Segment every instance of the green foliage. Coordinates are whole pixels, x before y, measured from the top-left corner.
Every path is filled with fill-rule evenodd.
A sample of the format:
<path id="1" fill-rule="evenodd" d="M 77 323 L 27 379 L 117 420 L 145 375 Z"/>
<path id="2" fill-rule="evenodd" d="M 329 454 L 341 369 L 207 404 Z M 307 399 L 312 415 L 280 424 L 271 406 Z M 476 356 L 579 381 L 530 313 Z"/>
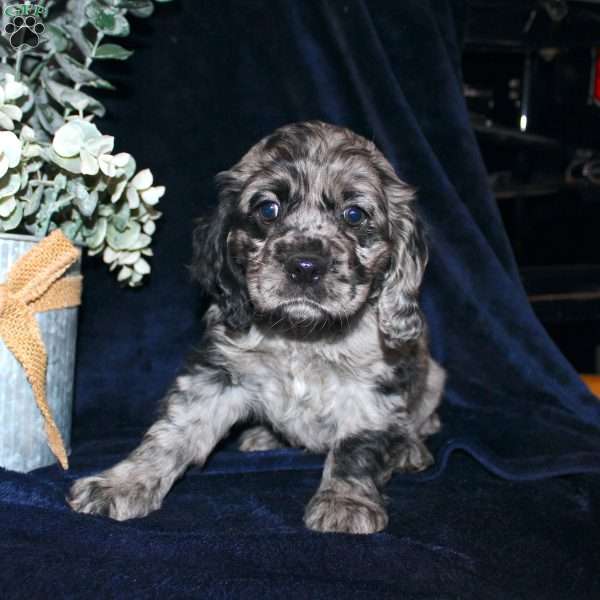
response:
<path id="1" fill-rule="evenodd" d="M 118 281 L 136 287 L 151 270 L 147 258 L 152 256 L 151 243 L 156 227 L 155 222 L 162 215 L 156 207 L 166 188 L 154 185 L 152 173 L 147 169 L 136 172 L 135 158 L 124 152 L 113 154 L 114 138 L 101 133 L 92 121 L 105 114 L 105 107 L 93 94 L 93 89 L 115 89 L 112 85 L 93 71 L 94 60 L 127 60 L 133 52 L 119 44 L 105 41 L 106 36 L 125 38 L 130 33 L 129 17 L 149 17 L 155 8 L 152 0 L 83 0 L 51 1 L 45 3 L 50 12 L 45 20 L 45 36 L 37 47 L 14 51 L 5 37 L 0 38 L 0 232 L 30 233 L 41 237 L 58 227 L 72 240 L 87 247 L 89 255 L 99 255 L 117 275 Z"/>

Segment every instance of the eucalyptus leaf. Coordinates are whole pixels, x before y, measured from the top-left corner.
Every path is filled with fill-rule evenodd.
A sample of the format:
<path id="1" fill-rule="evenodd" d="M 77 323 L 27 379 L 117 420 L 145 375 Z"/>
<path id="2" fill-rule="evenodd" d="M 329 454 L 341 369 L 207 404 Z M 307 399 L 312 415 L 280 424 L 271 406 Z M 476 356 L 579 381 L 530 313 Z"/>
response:
<path id="1" fill-rule="evenodd" d="M 85 184 L 82 181 L 76 180 L 68 183 L 67 188 L 68 192 L 74 196 L 74 203 L 84 217 L 90 217 L 95 210 L 98 202 L 98 193 L 94 191 L 89 192 Z"/>
<path id="2" fill-rule="evenodd" d="M 29 71 L 29 75 L 28 77 L 29 83 L 34 83 L 47 66 L 46 61 L 40 61 Z"/>
<path id="3" fill-rule="evenodd" d="M 114 26 L 114 19 L 118 13 L 118 9 L 102 6 L 98 1 L 93 0 L 88 3 L 84 10 L 85 15 L 91 24 L 100 30 Z"/>
<path id="4" fill-rule="evenodd" d="M 144 204 L 152 206 L 156 205 L 165 193 L 165 186 L 156 186 L 144 190 L 140 194 Z"/>
<path id="5" fill-rule="evenodd" d="M 46 32 L 48 39 L 48 43 L 53 53 L 63 52 L 69 48 L 69 42 L 66 33 L 59 27 L 55 24 L 49 23 L 46 27 Z"/>
<path id="6" fill-rule="evenodd" d="M 141 258 L 141 254 L 138 250 L 133 252 L 121 252 L 119 258 L 119 263 L 123 265 L 133 265 Z"/>
<path id="7" fill-rule="evenodd" d="M 124 174 L 126 179 L 128 180 L 132 178 L 136 170 L 136 162 L 134 158 L 130 155 L 126 153 L 120 153 L 114 158 L 118 159 L 120 168 L 122 168 Z"/>
<path id="8" fill-rule="evenodd" d="M 103 204 L 99 206 L 98 211 L 99 216 L 106 217 L 112 217 L 114 213 L 114 211 L 113 207 L 109 204 Z"/>
<path id="9" fill-rule="evenodd" d="M 11 196 L 0 199 L 0 218 L 4 219 L 8 218 L 15 209 L 17 205 L 17 202 L 14 196 Z"/>
<path id="10" fill-rule="evenodd" d="M 34 91 L 34 94 L 36 106 L 39 105 L 44 105 L 49 103 L 50 99 L 43 85 L 39 85 Z M 41 79 L 43 80 L 47 78 L 47 74 L 44 72 Z"/>
<path id="11" fill-rule="evenodd" d="M 67 5 L 67 10 L 71 15 L 72 20 L 78 27 L 82 27 L 86 24 L 85 10 L 90 1 L 91 0 L 68 0 Z"/>
<path id="12" fill-rule="evenodd" d="M 148 235 L 141 233 L 133 244 L 132 243 L 129 249 L 132 250 L 141 250 L 149 246 L 153 239 Z"/>
<path id="13" fill-rule="evenodd" d="M 57 213 L 61 211 L 65 208 L 71 205 L 74 199 L 74 197 L 70 194 L 64 194 L 59 198 L 51 203 L 49 209 L 50 213 Z"/>
<path id="14" fill-rule="evenodd" d="M 130 33 L 130 27 L 129 23 L 125 17 L 121 15 L 117 15 L 115 22 L 115 26 L 113 30 L 109 32 L 105 32 L 110 35 L 118 37 L 127 37 Z"/>
<path id="15" fill-rule="evenodd" d="M 133 273 L 133 269 L 132 268 L 127 266 L 123 266 L 120 270 L 117 276 L 117 279 L 119 282 L 123 282 L 130 278 Z"/>
<path id="16" fill-rule="evenodd" d="M 26 170 L 24 169 L 23 169 L 19 177 L 19 188 L 20 190 L 24 189 L 27 185 L 29 180 L 29 176 Z"/>
<path id="17" fill-rule="evenodd" d="M 34 105 L 34 98 L 33 94 L 29 93 L 25 98 L 25 100 L 21 106 L 21 108 L 23 115 L 25 115 L 30 112 L 30 111 Z"/>
<path id="18" fill-rule="evenodd" d="M 11 231 L 17 228 L 20 224 L 22 220 L 23 216 L 23 208 L 21 203 L 17 203 L 12 213 L 5 219 L 0 221 L 0 226 L 3 231 Z"/>
<path id="19" fill-rule="evenodd" d="M 47 155 L 50 160 L 60 167 L 74 174 L 80 174 L 82 166 L 81 163 L 81 159 L 77 156 L 78 157 L 68 158 L 62 157 L 55 152 L 53 148 L 49 147 L 47 150 Z"/>
<path id="20" fill-rule="evenodd" d="M 57 198 L 60 191 L 55 188 L 51 187 L 45 187 L 43 194 L 43 201 L 44 205 L 43 210 L 49 211 L 54 209 L 53 205 Z"/>
<path id="21" fill-rule="evenodd" d="M 107 242 L 113 249 L 118 250 L 138 249 L 136 244 L 140 243 L 139 239 L 141 235 L 141 228 L 139 224 L 135 222 L 131 222 L 124 231 L 119 231 L 111 222 L 108 226 L 107 231 Z"/>
<path id="22" fill-rule="evenodd" d="M 21 187 L 21 178 L 19 174 L 13 173 L 4 176 L 0 181 L 0 199 L 12 196 L 18 192 Z M 7 215 L 0 212 L 0 216 L 7 216 Z"/>
<path id="23" fill-rule="evenodd" d="M 15 70 L 12 65 L 11 65 L 7 63 L 0 63 L 0 77 L 5 78 L 6 74 L 10 74 L 14 76 L 15 76 Z M 0 39 L 5 39 L 3 38 L 0 37 Z"/>
<path id="24" fill-rule="evenodd" d="M 119 252 L 114 250 L 109 246 L 107 246 L 104 250 L 103 255 L 103 259 L 105 263 L 109 264 L 114 263 L 118 260 L 119 254 Z"/>
<path id="25" fill-rule="evenodd" d="M 30 193 L 25 197 L 24 210 L 24 216 L 27 217 L 36 213 L 39 209 L 42 196 L 43 192 L 43 186 L 38 186 Z"/>
<path id="26" fill-rule="evenodd" d="M 88 245 L 88 252 L 87 250 L 88 256 L 92 257 L 99 254 L 103 251 L 104 247 L 102 243 L 100 245 L 96 247 L 92 247 Z"/>
<path id="27" fill-rule="evenodd" d="M 41 222 L 36 220 L 30 221 L 24 220 L 21 224 L 26 232 L 31 235 L 38 237 L 42 235 L 44 231 L 44 228 Z"/>
<path id="28" fill-rule="evenodd" d="M 35 113 L 45 131 L 52 134 L 64 124 L 64 120 L 60 114 L 53 107 L 48 104 L 37 104 L 35 108 Z"/>
<path id="29" fill-rule="evenodd" d="M 105 113 L 105 109 L 101 103 L 84 93 L 78 90 L 70 88 L 47 77 L 44 81 L 49 94 L 62 106 L 67 106 L 79 112 L 86 110 L 101 118 Z"/>
<path id="30" fill-rule="evenodd" d="M 88 39 L 85 35 L 82 28 L 69 24 L 64 24 L 64 27 L 70 36 L 72 40 L 82 54 L 85 59 L 92 54 L 93 44 Z"/>
<path id="31" fill-rule="evenodd" d="M 91 87 L 99 89 L 104 89 L 108 90 L 113 91 L 117 89 L 114 85 L 107 81 L 100 78 L 94 80 L 85 84 Z"/>
<path id="32" fill-rule="evenodd" d="M 111 198 L 111 202 L 115 203 L 120 200 L 127 185 L 127 177 L 123 177 L 119 179 L 115 179 L 112 189 Z"/>
<path id="33" fill-rule="evenodd" d="M 134 265 L 134 270 L 141 275 L 146 275 L 150 273 L 150 266 L 147 261 L 143 258 L 140 258 Z"/>
<path id="34" fill-rule="evenodd" d="M 100 46 L 99 46 L 94 55 L 94 59 L 104 59 L 125 60 L 129 58 L 134 52 L 126 49 L 119 45 L 115 44 L 105 44 Z"/>
<path id="35" fill-rule="evenodd" d="M 38 161 L 33 161 L 27 164 L 24 169 L 26 173 L 32 173 L 41 169 L 45 163 L 44 162 L 43 160 L 36 160 Z"/>
<path id="36" fill-rule="evenodd" d="M 84 229 L 83 233 L 86 245 L 90 248 L 97 248 L 105 241 L 108 225 L 108 220 L 105 218 L 100 218 L 92 229 Z"/>
<path id="37" fill-rule="evenodd" d="M 67 188 L 67 179 L 65 175 L 61 173 L 58 173 L 54 179 L 54 184 L 56 189 L 61 190 L 63 190 Z"/>
<path id="38" fill-rule="evenodd" d="M 84 182 L 82 177 L 76 177 L 78 178 L 68 182 L 67 185 L 67 191 L 74 196 L 76 200 L 86 200 L 90 194 Z"/>
<path id="39" fill-rule="evenodd" d="M 116 10 L 111 8 L 105 7 L 96 2 L 92 2 L 87 7 L 85 13 L 90 22 L 96 29 L 104 34 L 119 37 L 126 37 L 130 32 L 129 24 L 125 17 Z"/>
<path id="40" fill-rule="evenodd" d="M 75 240 L 80 226 L 79 224 L 71 221 L 66 221 L 62 223 L 61 222 L 60 227 L 61 231 L 65 234 L 65 236 L 72 240 Z"/>
<path id="41" fill-rule="evenodd" d="M 128 281 L 128 285 L 131 287 L 137 287 L 140 285 L 143 278 L 143 275 L 140 274 L 134 271 Z"/>
<path id="42" fill-rule="evenodd" d="M 61 68 L 64 74 L 74 82 L 81 84 L 90 82 L 99 78 L 98 76 L 80 64 L 67 54 L 59 53 L 55 55 L 55 59 Z"/>
<path id="43" fill-rule="evenodd" d="M 65 92 L 72 91 L 71 89 L 53 80 L 48 76 L 43 77 L 44 84 L 49 95 L 57 102 L 62 106 L 66 106 L 66 101 L 64 97 Z"/>
<path id="44" fill-rule="evenodd" d="M 79 205 L 80 211 L 82 215 L 87 217 L 92 215 L 97 207 L 98 201 L 98 193 L 95 191 L 91 191 L 86 199 L 81 201 Z"/>
<path id="45" fill-rule="evenodd" d="M 149 221 L 144 224 L 143 229 L 144 233 L 148 234 L 150 236 L 154 234 L 156 230 L 156 226 L 154 222 L 153 221 Z"/>
<path id="46" fill-rule="evenodd" d="M 130 11 L 133 16 L 140 18 L 145 18 L 149 17 L 153 14 L 154 10 L 154 5 L 150 2 L 146 7 L 137 9 L 131 9 Z"/>
<path id="47" fill-rule="evenodd" d="M 11 119 L 0 109 L 0 130 L 12 130 L 14 129 L 14 125 Z"/>
<path id="48" fill-rule="evenodd" d="M 125 231 L 129 224 L 131 217 L 130 209 L 127 203 L 123 203 L 119 210 L 115 214 L 112 220 L 112 223 L 117 230 L 121 232 Z"/>

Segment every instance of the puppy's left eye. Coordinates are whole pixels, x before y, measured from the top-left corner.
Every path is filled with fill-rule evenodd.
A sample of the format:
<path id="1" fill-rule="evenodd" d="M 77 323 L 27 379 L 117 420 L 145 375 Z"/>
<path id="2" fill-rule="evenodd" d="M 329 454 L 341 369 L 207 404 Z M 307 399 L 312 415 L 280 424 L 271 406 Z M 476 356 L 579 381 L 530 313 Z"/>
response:
<path id="1" fill-rule="evenodd" d="M 273 222 L 278 218 L 279 214 L 280 208 L 278 203 L 274 201 L 265 201 L 260 204 L 257 209 L 260 216 L 266 222 Z"/>
<path id="2" fill-rule="evenodd" d="M 343 219 L 350 225 L 355 226 L 359 225 L 365 221 L 367 217 L 367 215 L 364 210 L 356 206 L 350 206 L 344 210 L 343 215 Z"/>

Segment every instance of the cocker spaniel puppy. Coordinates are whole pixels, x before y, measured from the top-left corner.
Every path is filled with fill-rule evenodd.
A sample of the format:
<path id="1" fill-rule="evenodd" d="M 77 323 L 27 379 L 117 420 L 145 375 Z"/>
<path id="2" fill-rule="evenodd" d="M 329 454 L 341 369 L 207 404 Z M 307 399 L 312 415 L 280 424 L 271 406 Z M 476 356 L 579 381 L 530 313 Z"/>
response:
<path id="1" fill-rule="evenodd" d="M 253 425 L 240 437 L 242 451 L 265 450 L 287 444 L 327 455 L 321 484 L 305 510 L 305 526 L 317 531 L 365 534 L 384 530 L 388 520 L 381 489 L 394 471 L 420 471 L 434 462 L 422 440 L 440 428 L 436 411 L 444 385 L 445 371 L 429 356 L 426 328 L 417 298 L 427 258 L 423 232 L 414 209 L 413 190 L 400 180 L 374 144 L 348 130 L 316 121 L 284 126 L 255 145 L 233 168 L 218 175 L 219 203 L 214 215 L 200 224 L 195 231 L 192 273 L 214 301 L 205 316 L 206 330 L 202 344 L 165 398 L 162 415 L 127 459 L 100 474 L 75 481 L 70 492 L 70 505 L 79 512 L 105 515 L 120 520 L 144 516 L 158 508 L 175 480 L 191 465 L 202 465 L 214 447 L 238 421 Z"/>

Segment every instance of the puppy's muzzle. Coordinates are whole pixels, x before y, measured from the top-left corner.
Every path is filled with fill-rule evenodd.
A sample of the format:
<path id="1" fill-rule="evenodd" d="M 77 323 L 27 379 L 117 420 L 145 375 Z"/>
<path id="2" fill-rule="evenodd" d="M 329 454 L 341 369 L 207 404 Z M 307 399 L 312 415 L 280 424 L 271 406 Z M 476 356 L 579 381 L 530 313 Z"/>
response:
<path id="1" fill-rule="evenodd" d="M 321 257 L 314 255 L 308 255 L 304 254 L 291 256 L 286 262 L 285 267 L 289 279 L 293 282 L 303 287 L 313 286 L 318 284 L 327 271 L 327 261 Z"/>

